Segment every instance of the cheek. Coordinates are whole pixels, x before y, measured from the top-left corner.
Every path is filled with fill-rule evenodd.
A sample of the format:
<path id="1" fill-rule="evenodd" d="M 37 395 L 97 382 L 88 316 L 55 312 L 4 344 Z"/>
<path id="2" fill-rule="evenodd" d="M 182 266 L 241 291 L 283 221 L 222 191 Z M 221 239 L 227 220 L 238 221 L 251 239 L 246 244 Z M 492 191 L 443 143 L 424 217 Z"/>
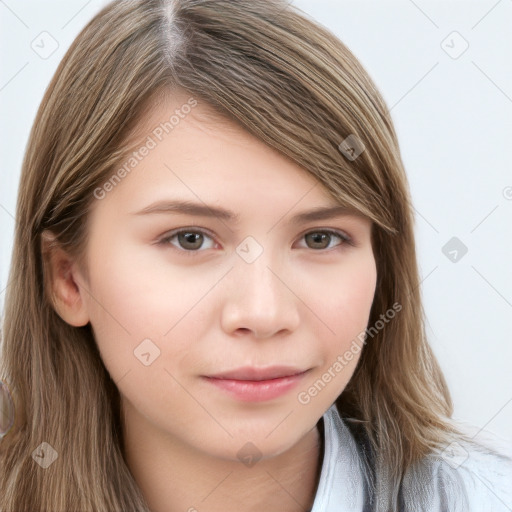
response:
<path id="1" fill-rule="evenodd" d="M 315 407 L 326 408 L 340 395 L 352 376 L 363 348 L 364 332 L 367 326 L 376 286 L 376 267 L 373 255 L 367 254 L 348 265 L 337 273 L 330 272 L 324 281 L 329 284 L 323 289 L 325 293 L 320 293 L 320 288 L 309 282 L 310 290 L 314 290 L 315 301 L 313 306 L 323 321 L 329 328 L 329 333 L 317 337 L 317 349 L 321 355 L 320 359 L 321 363 L 302 388 L 298 396 L 298 402 L 304 405 L 311 404 Z"/>
<path id="2" fill-rule="evenodd" d="M 365 330 L 374 296 L 376 283 L 376 266 L 372 253 L 364 254 L 342 266 L 336 272 L 331 269 L 322 269 L 323 274 L 316 275 L 314 280 L 309 282 L 305 278 L 303 286 L 305 290 L 310 290 L 311 308 L 317 315 L 329 328 L 335 343 L 328 342 L 326 346 L 338 349 L 348 343 L 361 332 Z"/>
<path id="3" fill-rule="evenodd" d="M 130 368 L 138 369 L 142 361 L 135 359 L 148 352 L 152 367 L 160 365 L 167 355 L 171 358 L 176 365 L 185 358 L 190 348 L 190 338 L 194 335 L 199 337 L 207 328 L 207 315 L 203 309 L 208 300 L 202 300 L 224 273 L 210 270 L 207 274 L 166 264 L 163 258 L 161 264 L 140 261 L 136 251 L 119 253 L 111 251 L 91 267 L 90 293 L 86 293 L 87 303 L 96 340 L 105 364 L 113 376 L 123 376 Z M 172 347 L 172 355 L 168 353 Z"/>

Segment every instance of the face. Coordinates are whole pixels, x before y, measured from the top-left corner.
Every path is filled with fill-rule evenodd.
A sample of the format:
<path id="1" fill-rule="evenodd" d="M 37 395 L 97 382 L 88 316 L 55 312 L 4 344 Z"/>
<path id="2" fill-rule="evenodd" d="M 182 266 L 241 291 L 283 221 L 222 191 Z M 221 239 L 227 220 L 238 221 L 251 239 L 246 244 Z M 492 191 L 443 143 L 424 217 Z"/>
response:
<path id="1" fill-rule="evenodd" d="M 136 165 L 96 193 L 97 197 L 89 218 L 90 237 L 86 257 L 89 279 L 80 278 L 80 291 L 104 364 L 118 387 L 127 419 L 138 417 L 153 433 L 216 457 L 235 460 L 241 447 L 250 441 L 266 458 L 284 452 L 310 431 L 345 387 L 355 369 L 359 353 L 339 361 L 366 327 L 375 290 L 376 270 L 371 244 L 371 222 L 342 208 L 320 216 L 324 210 L 339 206 L 318 181 L 294 163 L 229 121 L 204 116 L 209 109 L 201 103 L 185 108 L 190 96 L 178 93 L 147 115 L 147 126 L 153 127 L 143 139 L 148 150 L 139 152 Z M 156 129 L 177 111 L 179 120 L 169 133 Z"/>

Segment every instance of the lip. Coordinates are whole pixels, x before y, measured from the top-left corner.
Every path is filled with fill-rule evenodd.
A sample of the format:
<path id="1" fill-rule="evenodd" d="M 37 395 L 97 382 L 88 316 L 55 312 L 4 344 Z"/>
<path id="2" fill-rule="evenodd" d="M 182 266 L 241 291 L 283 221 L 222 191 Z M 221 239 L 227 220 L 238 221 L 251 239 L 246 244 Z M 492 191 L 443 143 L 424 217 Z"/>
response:
<path id="1" fill-rule="evenodd" d="M 230 394 L 241 401 L 254 402 L 268 401 L 278 397 L 288 392 L 298 384 L 309 370 L 304 370 L 296 368 L 281 366 L 275 366 L 266 368 L 245 367 L 211 376 L 205 376 L 206 381 L 218 388 Z"/>

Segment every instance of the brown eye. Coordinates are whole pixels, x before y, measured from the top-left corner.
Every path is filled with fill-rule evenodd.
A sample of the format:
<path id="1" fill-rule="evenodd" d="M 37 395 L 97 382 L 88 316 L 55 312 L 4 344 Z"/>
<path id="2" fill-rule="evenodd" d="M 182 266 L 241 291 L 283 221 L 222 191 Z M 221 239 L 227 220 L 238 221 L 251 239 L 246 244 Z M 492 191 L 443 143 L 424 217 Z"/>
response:
<path id="1" fill-rule="evenodd" d="M 165 245 L 172 245 L 183 252 L 200 252 L 201 249 L 209 249 L 214 247 L 215 243 L 210 235 L 204 232 L 197 230 L 183 230 L 179 231 L 175 231 L 164 238 L 158 244 Z"/>
<path id="2" fill-rule="evenodd" d="M 198 233 L 190 232 L 182 232 L 177 235 L 178 240 L 181 247 L 186 249 L 193 250 L 199 249 L 203 243 L 204 238 L 202 234 Z"/>
<path id="3" fill-rule="evenodd" d="M 350 241 L 350 239 L 340 233 L 335 232 L 331 231 L 316 231 L 308 233 L 304 236 L 307 246 L 312 249 L 326 249 L 341 245 Z M 332 244 L 332 242 L 336 242 L 337 241 L 339 242 Z"/>

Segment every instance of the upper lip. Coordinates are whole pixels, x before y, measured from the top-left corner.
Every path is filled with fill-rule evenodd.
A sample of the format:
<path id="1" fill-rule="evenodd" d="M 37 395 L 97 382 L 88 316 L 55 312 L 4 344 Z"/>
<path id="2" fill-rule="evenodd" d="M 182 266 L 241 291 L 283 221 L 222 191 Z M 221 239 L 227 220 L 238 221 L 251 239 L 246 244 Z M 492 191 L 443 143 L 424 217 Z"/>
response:
<path id="1" fill-rule="evenodd" d="M 262 368 L 252 367 L 243 367 L 236 369 L 209 376 L 210 378 L 239 380 L 256 381 L 261 381 L 286 377 L 304 373 L 306 370 L 288 366 L 273 366 Z"/>

